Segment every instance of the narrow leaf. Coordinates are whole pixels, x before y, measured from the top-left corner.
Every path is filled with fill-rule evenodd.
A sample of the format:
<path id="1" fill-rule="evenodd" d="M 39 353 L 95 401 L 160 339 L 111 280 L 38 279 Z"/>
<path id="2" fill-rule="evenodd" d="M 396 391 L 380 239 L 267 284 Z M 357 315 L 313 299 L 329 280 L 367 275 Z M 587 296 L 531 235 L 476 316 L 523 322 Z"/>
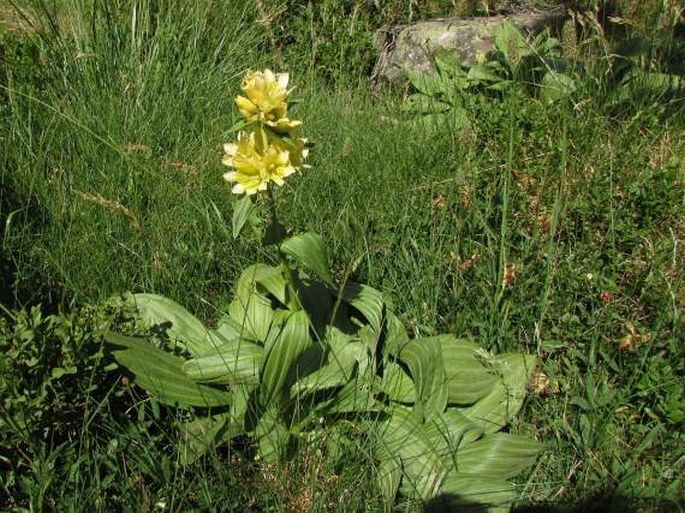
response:
<path id="1" fill-rule="evenodd" d="M 242 229 L 249 218 L 255 206 L 251 196 L 245 195 L 235 203 L 232 220 L 232 227 L 234 239 L 238 237 Z"/>

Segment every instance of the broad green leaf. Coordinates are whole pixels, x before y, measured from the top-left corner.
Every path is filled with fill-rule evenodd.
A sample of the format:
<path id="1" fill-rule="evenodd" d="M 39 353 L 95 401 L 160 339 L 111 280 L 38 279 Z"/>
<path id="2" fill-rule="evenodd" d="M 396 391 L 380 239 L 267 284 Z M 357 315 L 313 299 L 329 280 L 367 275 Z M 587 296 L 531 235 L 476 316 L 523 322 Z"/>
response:
<path id="1" fill-rule="evenodd" d="M 180 424 L 179 428 L 181 436 L 181 447 L 179 452 L 182 465 L 189 465 L 203 455 L 209 450 L 220 443 L 243 433 L 240 425 L 230 424 L 230 418 L 228 414 L 221 414 L 212 416 L 198 418 L 190 422 Z"/>
<path id="2" fill-rule="evenodd" d="M 540 84 L 540 99 L 547 102 L 552 102 L 568 98 L 576 90 L 575 81 L 572 77 L 564 73 L 551 71 L 548 71 L 543 77 Z"/>
<path id="3" fill-rule="evenodd" d="M 455 52 L 445 49 L 440 49 L 434 54 L 434 59 L 437 69 L 442 76 L 448 76 L 452 78 L 461 76 L 465 76 L 466 73 L 463 71 L 461 63 Z"/>
<path id="4" fill-rule="evenodd" d="M 374 454 L 377 460 L 377 481 L 386 506 L 391 507 L 394 503 L 402 478 L 402 463 L 400 457 L 396 454 L 390 452 L 384 444 L 377 444 L 375 448 Z"/>
<path id="5" fill-rule="evenodd" d="M 233 400 L 229 413 L 230 421 L 231 425 L 237 425 L 245 428 L 248 414 L 252 413 L 249 408 L 254 407 L 255 401 L 255 392 L 257 388 L 257 385 L 251 384 L 240 384 L 234 386 L 231 388 Z"/>
<path id="6" fill-rule="evenodd" d="M 418 114 L 434 114 L 446 112 L 453 108 L 451 104 L 423 94 L 414 94 L 407 97 L 402 107 L 403 110 L 412 112 Z"/>
<path id="7" fill-rule="evenodd" d="M 550 36 L 548 29 L 538 34 L 533 41 L 532 45 L 538 57 L 545 60 L 560 56 L 562 52 L 562 47 L 560 41 L 556 38 Z"/>
<path id="8" fill-rule="evenodd" d="M 366 319 L 376 334 L 380 334 L 381 328 L 384 316 L 384 302 L 382 293 L 375 289 L 366 285 L 353 283 L 349 282 L 344 288 L 342 294 L 344 300 L 358 310 Z"/>
<path id="9" fill-rule="evenodd" d="M 454 130 L 460 131 L 465 129 L 471 125 L 471 121 L 468 110 L 462 107 L 455 107 L 447 113 L 445 115 L 448 120 L 451 124 Z"/>
<path id="10" fill-rule="evenodd" d="M 264 348 L 249 341 L 241 339 L 235 339 L 211 350 L 199 357 L 186 361 L 183 367 L 184 373 L 194 381 L 201 382 L 224 384 L 255 383 L 259 382 L 259 374 L 264 354 Z"/>
<path id="11" fill-rule="evenodd" d="M 384 410 L 384 406 L 376 400 L 372 391 L 371 385 L 363 380 L 355 380 L 344 386 L 326 408 L 329 413 L 363 413 L 378 412 Z"/>
<path id="12" fill-rule="evenodd" d="M 329 350 L 325 364 L 314 372 L 298 380 L 291 388 L 291 397 L 335 387 L 343 386 L 351 380 L 360 362 L 368 358 L 364 344 L 354 337 L 343 333 L 335 327 L 330 327 L 325 341 Z"/>
<path id="13" fill-rule="evenodd" d="M 530 46 L 526 39 L 513 22 L 505 21 L 497 32 L 495 39 L 495 47 L 504 55 L 509 66 L 514 67 L 520 62 L 522 58 L 530 54 L 531 50 Z"/>
<path id="14" fill-rule="evenodd" d="M 439 499 L 432 504 L 432 508 L 427 511 L 459 511 L 485 513 L 505 513 L 509 511 L 512 503 L 518 496 L 514 485 L 503 480 L 485 478 L 480 476 L 458 472 L 450 472 L 443 481 Z M 486 510 L 475 505 L 487 505 Z"/>
<path id="15" fill-rule="evenodd" d="M 499 376 L 490 393 L 475 404 L 469 407 L 460 409 L 466 416 L 483 428 L 486 433 L 493 433 L 498 431 L 512 420 L 521 408 L 525 395 L 527 383 L 534 368 L 536 360 L 535 356 L 509 353 L 496 356 L 483 357 L 486 361 Z"/>
<path id="16" fill-rule="evenodd" d="M 458 452 L 461 448 L 480 438 L 484 431 L 459 411 L 449 407 L 445 412 L 439 413 L 433 412 L 426 421 L 424 427 L 426 435 L 446 466 L 451 468 L 457 462 Z"/>
<path id="17" fill-rule="evenodd" d="M 287 292 L 287 284 L 281 269 L 263 264 L 257 264 L 257 268 L 254 276 L 255 281 L 269 293 L 273 295 L 282 305 L 287 305 L 288 301 Z"/>
<path id="18" fill-rule="evenodd" d="M 490 368 L 484 365 L 477 357 L 479 347 L 474 343 L 448 335 L 441 335 L 433 337 L 441 346 L 443 364 L 448 385 L 448 402 L 452 404 L 469 405 L 486 396 L 492 389 L 498 378 Z"/>
<path id="19" fill-rule="evenodd" d="M 337 362 L 341 367 L 349 371 L 353 365 L 357 364 L 362 368 L 366 368 L 370 363 L 370 349 L 367 343 L 360 339 L 364 331 L 362 327 L 359 336 L 349 335 L 336 328 L 331 325 L 326 338 L 326 343 L 329 351 L 328 360 Z"/>
<path id="20" fill-rule="evenodd" d="M 621 87 L 630 84 L 633 91 L 638 91 L 645 95 L 658 96 L 670 91 L 677 91 L 685 84 L 683 78 L 675 74 L 647 71 L 635 68 L 624 76 L 621 82 Z"/>
<path id="21" fill-rule="evenodd" d="M 476 64 L 469 69 L 468 76 L 468 80 L 473 83 L 488 82 L 499 82 L 506 78 L 496 73 L 495 70 L 490 67 L 486 64 Z"/>
<path id="22" fill-rule="evenodd" d="M 416 389 L 416 400 L 431 411 L 442 412 L 446 408 L 448 396 L 448 386 L 442 359 L 441 345 L 436 338 L 431 337 L 412 340 L 403 347 L 399 353 L 399 358 L 405 363 L 409 370 Z"/>
<path id="23" fill-rule="evenodd" d="M 539 443 L 525 438 L 504 433 L 496 433 L 488 435 L 460 449 L 457 455 L 457 467 L 459 472 L 476 475 L 486 478 L 508 480 L 533 464 L 542 447 Z"/>
<path id="24" fill-rule="evenodd" d="M 265 463 L 274 463 L 284 458 L 288 445 L 290 434 L 287 427 L 280 418 L 276 407 L 273 405 L 264 411 L 260 417 L 254 430 L 254 433 L 257 439 L 261 457 Z"/>
<path id="25" fill-rule="evenodd" d="M 219 344 L 218 345 L 225 343 L 237 338 L 244 338 L 249 335 L 242 326 L 228 315 L 225 315 L 220 318 L 216 329 L 211 331 L 212 336 L 216 338 Z M 250 339 L 254 341 L 254 336 Z"/>
<path id="26" fill-rule="evenodd" d="M 307 277 L 301 277 L 298 286 L 298 295 L 301 305 L 307 312 L 313 327 L 316 331 L 318 336 L 322 337 L 327 327 L 331 321 L 332 311 L 334 304 L 334 299 L 328 288 L 323 285 L 320 281 L 311 279 Z"/>
<path id="27" fill-rule="evenodd" d="M 498 92 L 506 91 L 510 89 L 516 85 L 516 82 L 512 80 L 503 80 L 487 86 L 486 89 L 490 91 L 500 91 Z"/>
<path id="28" fill-rule="evenodd" d="M 391 355 L 397 355 L 400 351 L 410 340 L 403 323 L 390 309 L 386 313 L 386 324 L 387 326 L 386 331 L 384 353 Z"/>
<path id="29" fill-rule="evenodd" d="M 448 471 L 441 458 L 425 432 L 423 424 L 413 415 L 404 409 L 395 408 L 389 419 L 379 422 L 376 431 L 380 436 L 376 443 L 381 445 L 382 450 L 395 457 L 400 457 L 404 474 L 401 486 L 407 495 L 419 497 L 424 500 L 430 499 L 437 494 Z"/>
<path id="30" fill-rule="evenodd" d="M 404 70 L 413 87 L 414 87 L 420 92 L 428 96 L 437 96 L 446 91 L 450 87 L 448 82 L 443 79 L 440 74 L 434 73 L 425 73 L 408 69 Z"/>
<path id="31" fill-rule="evenodd" d="M 279 310 L 274 311 L 273 320 L 264 343 L 265 354 L 269 353 L 276 342 L 277 342 L 280 335 L 286 322 L 292 313 L 290 310 Z"/>
<path id="32" fill-rule="evenodd" d="M 217 344 L 212 339 L 210 333 L 203 323 L 179 304 L 163 296 L 152 294 L 139 293 L 127 295 L 126 300 L 132 303 L 137 309 L 141 319 L 151 324 L 161 324 L 170 323 L 167 333 L 178 342 L 194 356 L 199 355 L 209 350 Z"/>
<path id="33" fill-rule="evenodd" d="M 245 195 L 235 203 L 232 219 L 232 223 L 233 237 L 237 239 L 243 227 L 248 220 L 255 206 L 253 200 L 250 196 Z"/>
<path id="34" fill-rule="evenodd" d="M 317 391 L 338 387 L 343 385 L 349 381 L 350 377 L 338 363 L 328 363 L 316 371 L 298 380 L 290 389 L 291 398 L 300 397 L 304 394 L 310 394 Z M 351 372 L 355 369 L 353 364 Z"/>
<path id="35" fill-rule="evenodd" d="M 392 401 L 406 403 L 414 403 L 416 400 L 416 389 L 411 378 L 400 365 L 392 361 L 388 361 L 384 366 L 383 375 L 380 386 L 383 393 Z"/>
<path id="36" fill-rule="evenodd" d="M 286 254 L 293 258 L 306 268 L 312 271 L 326 283 L 332 283 L 328 265 L 328 259 L 326 247 L 322 238 L 317 234 L 313 232 L 306 233 L 292 236 L 283 241 L 281 245 L 281 250 Z"/>
<path id="37" fill-rule="evenodd" d="M 56 367 L 51 370 L 51 376 L 56 379 L 58 379 L 66 375 L 73 375 L 77 373 L 77 366 L 67 366 L 65 367 Z"/>
<path id="38" fill-rule="evenodd" d="M 378 345 L 382 340 L 383 333 L 373 330 L 370 325 L 363 325 L 356 334 L 361 342 L 356 353 L 358 356 L 359 369 L 358 371 L 361 376 L 368 371 L 369 367 L 373 367 L 378 350 Z M 370 370 L 375 374 L 376 370 L 375 367 Z"/>
<path id="39" fill-rule="evenodd" d="M 236 286 L 236 296 L 229 306 L 229 314 L 235 323 L 241 326 L 240 337 L 253 339 L 264 342 L 268 334 L 274 314 L 270 300 L 256 291 L 257 278 L 264 269 L 259 263 L 245 269 L 241 275 Z"/>
<path id="40" fill-rule="evenodd" d="M 266 346 L 266 352 L 261 374 L 262 398 L 264 404 L 268 404 L 280 394 L 284 393 L 283 387 L 292 365 L 296 363 L 299 357 L 305 353 L 312 343 L 309 331 L 309 321 L 305 311 L 301 310 L 289 315 L 284 324 L 279 328 L 272 343 Z"/>
<path id="41" fill-rule="evenodd" d="M 183 371 L 184 359 L 166 352 L 154 346 L 145 339 L 130 337 L 115 333 L 106 333 L 105 338 L 109 344 L 125 349 L 113 349 L 112 353 L 118 363 L 129 370 L 135 375 L 134 382 L 157 398 L 160 402 L 175 405 L 206 407 L 225 406 L 231 404 L 231 395 L 227 392 L 210 386 L 197 383 L 188 378 Z"/>

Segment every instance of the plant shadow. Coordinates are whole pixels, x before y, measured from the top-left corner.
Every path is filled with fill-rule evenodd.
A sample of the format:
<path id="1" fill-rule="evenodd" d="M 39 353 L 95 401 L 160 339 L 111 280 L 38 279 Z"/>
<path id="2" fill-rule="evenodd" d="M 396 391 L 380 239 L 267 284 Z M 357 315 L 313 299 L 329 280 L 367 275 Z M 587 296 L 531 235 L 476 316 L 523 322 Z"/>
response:
<path id="1" fill-rule="evenodd" d="M 604 492 L 591 496 L 579 502 L 566 503 L 560 502 L 523 505 L 512 508 L 511 513 L 636 513 L 645 511 L 666 513 L 685 511 L 683 507 L 670 501 L 653 498 L 648 500 L 619 495 L 609 492 Z M 456 495 L 450 494 L 441 494 L 425 504 L 422 513 L 484 513 L 490 511 L 486 505 L 470 502 Z"/>

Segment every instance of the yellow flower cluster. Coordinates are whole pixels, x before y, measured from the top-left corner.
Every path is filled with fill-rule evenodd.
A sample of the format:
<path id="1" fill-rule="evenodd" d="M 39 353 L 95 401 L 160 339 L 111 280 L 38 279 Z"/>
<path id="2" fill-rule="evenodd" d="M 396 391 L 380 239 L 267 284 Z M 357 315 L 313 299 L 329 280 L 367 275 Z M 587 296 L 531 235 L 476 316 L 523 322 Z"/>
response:
<path id="1" fill-rule="evenodd" d="M 241 115 L 248 124 L 248 130 L 239 133 L 237 142 L 224 144 L 224 156 L 221 163 L 233 169 L 224 174 L 224 179 L 233 184 L 232 189 L 233 193 L 250 195 L 267 190 L 270 182 L 283 186 L 284 178 L 294 173 L 301 168 L 308 154 L 307 140 L 299 137 L 298 128 L 302 121 L 289 119 L 287 102 L 289 77 L 287 73 L 273 73 L 270 69 L 262 71 L 249 71 L 244 78 L 241 88 L 244 95 L 237 96 L 235 100 Z"/>

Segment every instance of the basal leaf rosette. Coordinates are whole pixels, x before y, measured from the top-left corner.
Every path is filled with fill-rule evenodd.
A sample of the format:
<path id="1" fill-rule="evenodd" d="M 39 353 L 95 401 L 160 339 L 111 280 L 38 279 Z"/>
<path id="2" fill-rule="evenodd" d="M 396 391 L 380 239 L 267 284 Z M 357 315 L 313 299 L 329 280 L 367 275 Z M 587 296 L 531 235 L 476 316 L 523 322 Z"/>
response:
<path id="1" fill-rule="evenodd" d="M 258 192 L 267 190 L 270 182 L 283 186 L 285 177 L 294 174 L 302 164 L 308 153 L 306 146 L 306 140 L 299 138 L 285 140 L 278 137 L 269 137 L 265 131 L 259 130 L 255 132 L 239 132 L 237 142 L 224 144 L 224 150 L 225 154 L 222 159 L 223 164 L 233 169 L 223 175 L 226 181 L 233 183 L 232 192 L 236 194 L 243 194 L 252 195 Z"/>
<path id="2" fill-rule="evenodd" d="M 278 132 L 288 132 L 301 124 L 300 120 L 289 120 L 288 115 L 287 95 L 291 92 L 287 88 L 289 80 L 289 73 L 274 73 L 269 68 L 262 71 L 249 71 L 244 78 L 240 89 L 246 94 L 237 96 L 235 102 L 243 118 L 250 123 L 263 123 Z"/>

